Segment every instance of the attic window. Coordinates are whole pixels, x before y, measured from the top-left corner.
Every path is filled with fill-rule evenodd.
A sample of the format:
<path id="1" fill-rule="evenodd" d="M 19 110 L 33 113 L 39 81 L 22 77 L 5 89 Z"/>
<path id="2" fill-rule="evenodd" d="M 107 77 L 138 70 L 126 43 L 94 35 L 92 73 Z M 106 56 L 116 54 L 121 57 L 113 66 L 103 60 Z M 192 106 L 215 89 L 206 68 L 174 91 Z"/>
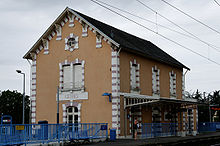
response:
<path id="1" fill-rule="evenodd" d="M 66 38 L 65 39 L 65 50 L 73 51 L 74 50 L 79 48 L 79 44 L 77 43 L 79 43 L 78 38 L 78 36 L 77 36 L 72 33 L 70 33 L 70 35 Z"/>
<path id="2" fill-rule="evenodd" d="M 73 48 L 75 44 L 76 43 L 75 38 L 69 38 L 67 42 L 67 44 L 69 48 Z"/>

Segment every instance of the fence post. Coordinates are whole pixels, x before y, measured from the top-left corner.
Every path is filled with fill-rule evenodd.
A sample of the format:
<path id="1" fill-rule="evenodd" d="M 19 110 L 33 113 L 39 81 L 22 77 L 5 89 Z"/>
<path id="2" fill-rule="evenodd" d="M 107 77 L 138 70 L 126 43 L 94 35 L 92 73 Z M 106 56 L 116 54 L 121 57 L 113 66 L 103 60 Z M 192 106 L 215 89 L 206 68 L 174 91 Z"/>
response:
<path id="1" fill-rule="evenodd" d="M 108 123 L 106 123 L 106 128 L 107 126 L 106 131 L 106 141 L 108 138 Z"/>
<path id="2" fill-rule="evenodd" d="M 61 127 L 59 123 L 58 125 L 58 143 L 60 143 L 60 127 Z"/>

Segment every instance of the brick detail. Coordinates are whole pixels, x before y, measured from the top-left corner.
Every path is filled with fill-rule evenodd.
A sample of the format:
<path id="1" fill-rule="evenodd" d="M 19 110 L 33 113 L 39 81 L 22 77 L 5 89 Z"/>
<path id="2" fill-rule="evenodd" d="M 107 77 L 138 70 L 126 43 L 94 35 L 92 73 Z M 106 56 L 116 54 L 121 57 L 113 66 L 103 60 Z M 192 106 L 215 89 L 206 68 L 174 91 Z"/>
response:
<path id="1" fill-rule="evenodd" d="M 32 112 L 31 117 L 31 123 L 34 124 L 36 123 L 36 78 L 37 80 L 36 71 L 36 62 L 37 64 L 36 59 L 36 54 L 34 54 L 34 57 L 32 61 L 31 70 L 31 82 L 30 80 L 31 86 L 30 94 L 31 96 L 30 100 L 31 102 L 31 114 Z"/>
<path id="2" fill-rule="evenodd" d="M 119 53 L 118 55 L 116 50 L 115 52 L 113 48 L 112 51 L 112 69 L 111 67 L 112 71 L 112 128 L 118 129 L 116 131 L 117 136 L 118 135 L 120 134 L 120 98 L 119 94 L 120 88 L 120 82 L 119 78 L 120 76 L 119 72 L 120 68 L 119 67 Z M 118 116 L 115 116 L 116 115 Z"/>

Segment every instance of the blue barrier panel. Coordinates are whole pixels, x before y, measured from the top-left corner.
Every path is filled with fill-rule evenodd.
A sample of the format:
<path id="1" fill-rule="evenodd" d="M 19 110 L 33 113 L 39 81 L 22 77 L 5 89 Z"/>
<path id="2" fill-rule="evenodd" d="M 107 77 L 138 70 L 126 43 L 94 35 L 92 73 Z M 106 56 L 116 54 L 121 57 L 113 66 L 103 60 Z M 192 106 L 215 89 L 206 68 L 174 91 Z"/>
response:
<path id="1" fill-rule="evenodd" d="M 202 122 L 198 123 L 198 132 L 213 132 L 220 129 L 220 122 Z"/>
<path id="2" fill-rule="evenodd" d="M 175 136 L 177 133 L 177 129 L 178 129 L 183 125 L 176 123 L 143 123 L 141 129 L 142 131 L 141 132 L 142 138 L 149 138 L 165 136 Z"/>
<path id="3" fill-rule="evenodd" d="M 110 140 L 112 141 L 116 140 L 116 129 L 110 129 Z"/>
<path id="4" fill-rule="evenodd" d="M 108 139 L 108 124 L 106 123 L 79 123 L 75 124 L 33 124 L 17 125 L 13 124 L 9 125 L 0 125 L 0 145 L 9 145 L 22 144 L 43 143 L 56 142 L 65 141 L 82 140 L 91 139 L 104 138 Z"/>

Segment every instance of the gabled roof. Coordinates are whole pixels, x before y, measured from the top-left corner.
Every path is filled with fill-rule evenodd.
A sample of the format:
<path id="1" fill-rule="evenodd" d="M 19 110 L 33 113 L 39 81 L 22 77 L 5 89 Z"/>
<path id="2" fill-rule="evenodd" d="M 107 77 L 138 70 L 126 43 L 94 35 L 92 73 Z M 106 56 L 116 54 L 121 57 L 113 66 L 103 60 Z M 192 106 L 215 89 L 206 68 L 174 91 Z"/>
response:
<path id="1" fill-rule="evenodd" d="M 76 11 L 69 8 L 66 8 L 61 14 L 50 27 L 50 28 L 54 28 L 52 25 L 54 25 L 58 22 L 55 22 L 60 20 L 57 19 L 59 18 L 65 17 L 61 15 L 66 15 L 65 13 L 71 12 L 72 13 L 77 16 L 91 27 L 95 28 L 96 31 L 105 37 L 118 47 L 121 47 L 123 51 L 124 50 L 143 56 L 172 66 L 174 67 L 181 68 L 185 68 L 189 70 L 189 68 L 184 65 L 168 54 L 155 45 L 149 41 L 142 39 L 131 34 L 125 32 L 109 25 L 94 19 L 81 13 Z M 24 58 L 28 59 L 28 53 L 35 49 L 33 48 L 38 45 L 35 44 L 26 54 Z M 47 31 L 52 31 L 49 29 L 43 34 L 48 34 Z M 44 35 L 38 41 L 42 39 Z"/>

